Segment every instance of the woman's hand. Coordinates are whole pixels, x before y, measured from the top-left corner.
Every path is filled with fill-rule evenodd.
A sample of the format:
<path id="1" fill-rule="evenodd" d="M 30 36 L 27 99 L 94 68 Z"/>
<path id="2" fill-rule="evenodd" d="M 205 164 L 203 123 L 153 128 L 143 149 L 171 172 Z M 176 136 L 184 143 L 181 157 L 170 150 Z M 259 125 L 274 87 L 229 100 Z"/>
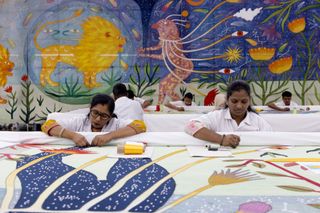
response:
<path id="1" fill-rule="evenodd" d="M 100 135 L 95 136 L 93 140 L 91 145 L 94 146 L 102 146 L 111 141 L 113 138 L 111 133 L 106 133 L 108 134 Z"/>
<path id="2" fill-rule="evenodd" d="M 83 135 L 76 133 L 74 133 L 72 137 L 72 141 L 76 144 L 76 146 L 82 147 L 90 145 L 89 144 L 87 140 Z"/>
<path id="3" fill-rule="evenodd" d="M 289 107 L 285 107 L 284 109 L 283 107 L 281 111 L 290 111 L 290 108 Z"/>
<path id="4" fill-rule="evenodd" d="M 230 134 L 229 135 L 225 135 L 221 144 L 223 146 L 232 146 L 230 147 L 235 148 L 239 145 L 240 141 L 240 137 L 236 135 Z"/>
<path id="5" fill-rule="evenodd" d="M 175 109 L 178 111 L 185 111 L 184 108 L 185 107 L 179 106 Z"/>

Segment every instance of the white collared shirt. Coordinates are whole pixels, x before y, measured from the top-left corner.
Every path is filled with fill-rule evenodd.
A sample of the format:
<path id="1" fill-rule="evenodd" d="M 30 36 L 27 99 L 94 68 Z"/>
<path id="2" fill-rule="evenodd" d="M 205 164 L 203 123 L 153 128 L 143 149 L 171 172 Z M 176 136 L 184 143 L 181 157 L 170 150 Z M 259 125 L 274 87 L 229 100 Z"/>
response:
<path id="1" fill-rule="evenodd" d="M 77 116 L 66 119 L 57 120 L 58 123 L 63 127 L 69 130 L 71 130 L 77 132 L 92 132 L 90 119 L 89 119 L 87 115 L 80 115 L 78 116 Z M 102 128 L 101 132 L 110 132 L 125 127 L 130 124 L 133 120 L 127 119 L 128 120 L 113 118 Z"/>
<path id="2" fill-rule="evenodd" d="M 203 115 L 196 119 L 191 119 L 194 120 L 199 121 L 204 124 L 207 128 L 216 132 L 224 132 L 245 131 L 272 131 L 272 128 L 270 124 L 257 114 L 253 112 L 248 111 L 246 116 L 244 120 L 238 125 L 234 119 L 232 119 L 229 108 L 225 109 L 219 110 L 217 110 L 210 112 L 207 114 Z"/>
<path id="3" fill-rule="evenodd" d="M 125 96 L 118 98 L 115 102 L 115 108 L 114 112 L 117 116 L 118 118 L 123 119 L 142 120 L 143 120 L 143 117 L 144 113 L 142 107 L 140 103 Z"/>

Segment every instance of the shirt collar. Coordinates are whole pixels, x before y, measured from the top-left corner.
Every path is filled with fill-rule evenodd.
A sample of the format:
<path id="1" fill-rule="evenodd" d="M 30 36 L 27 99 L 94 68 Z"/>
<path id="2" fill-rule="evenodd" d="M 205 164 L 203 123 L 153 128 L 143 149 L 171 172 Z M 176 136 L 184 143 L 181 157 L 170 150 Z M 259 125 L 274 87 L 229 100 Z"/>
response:
<path id="1" fill-rule="evenodd" d="M 231 118 L 230 110 L 228 107 L 225 112 L 225 114 L 224 118 L 228 120 L 233 120 L 232 116 Z M 251 125 L 251 121 L 249 117 L 249 112 L 247 112 L 246 116 L 242 122 L 250 126 Z"/>

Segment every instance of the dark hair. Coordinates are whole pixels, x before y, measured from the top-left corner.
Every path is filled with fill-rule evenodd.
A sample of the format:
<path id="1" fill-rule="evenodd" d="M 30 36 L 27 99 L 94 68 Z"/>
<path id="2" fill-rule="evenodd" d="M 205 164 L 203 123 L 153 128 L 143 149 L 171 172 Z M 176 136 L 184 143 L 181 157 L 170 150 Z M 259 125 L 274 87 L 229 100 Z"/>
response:
<path id="1" fill-rule="evenodd" d="M 95 106 L 99 104 L 106 105 L 108 106 L 108 109 L 111 114 L 111 117 L 118 117 L 113 113 L 115 108 L 115 104 L 113 98 L 108 95 L 104 94 L 97 94 L 92 98 L 90 106 L 90 110 Z M 89 114 L 90 114 L 89 112 L 88 116 L 89 118 Z"/>
<path id="2" fill-rule="evenodd" d="M 236 80 L 229 85 L 227 89 L 227 101 L 229 98 L 233 93 L 233 92 L 238 91 L 244 90 L 248 95 L 250 99 L 251 97 L 251 91 L 250 87 L 248 83 L 242 80 Z M 247 110 L 252 112 L 256 112 L 251 108 L 250 104 Z M 226 108 L 228 107 L 226 104 Z"/>
<path id="3" fill-rule="evenodd" d="M 292 97 L 292 93 L 288 91 L 284 91 L 282 94 L 282 98 L 285 97 Z"/>
<path id="4" fill-rule="evenodd" d="M 116 99 L 123 96 L 127 96 L 127 89 L 125 85 L 121 83 L 117 83 L 113 88 L 113 94 L 115 98 Z"/>
<path id="5" fill-rule="evenodd" d="M 127 93 L 127 97 L 133 100 L 135 95 L 134 96 L 134 92 L 132 90 L 128 90 Z"/>
<path id="6" fill-rule="evenodd" d="M 192 100 L 193 98 L 193 94 L 189 92 L 185 94 L 183 99 L 184 101 L 184 98 L 188 98 Z"/>

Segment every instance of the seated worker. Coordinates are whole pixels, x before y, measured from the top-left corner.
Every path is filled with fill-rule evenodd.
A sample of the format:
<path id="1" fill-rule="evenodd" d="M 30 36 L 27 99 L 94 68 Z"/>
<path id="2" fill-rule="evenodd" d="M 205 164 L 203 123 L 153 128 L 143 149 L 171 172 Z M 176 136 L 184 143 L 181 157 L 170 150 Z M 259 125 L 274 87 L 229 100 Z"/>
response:
<path id="1" fill-rule="evenodd" d="M 226 95 L 221 93 L 220 93 L 216 95 L 214 100 L 214 104 L 215 110 L 217 110 L 224 109 L 226 105 Z"/>
<path id="2" fill-rule="evenodd" d="M 227 89 L 227 93 L 226 108 L 221 110 L 215 110 L 196 119 L 193 119 L 188 122 L 185 128 L 185 132 L 197 138 L 211 142 L 220 144 L 222 146 L 230 146 L 234 148 L 238 146 L 240 142 L 240 136 L 233 134 L 221 135 L 216 132 L 226 132 L 249 131 L 272 131 L 270 124 L 252 110 L 251 105 L 250 86 L 244 81 L 238 80 L 230 84 Z"/>
<path id="3" fill-rule="evenodd" d="M 278 102 L 274 103 L 269 103 L 267 106 L 275 110 L 280 111 L 290 111 L 290 108 L 293 107 L 298 107 L 298 104 L 291 100 L 292 98 L 292 93 L 288 91 L 284 91 L 282 94 L 282 100 Z"/>
<path id="4" fill-rule="evenodd" d="M 127 90 L 128 96 L 129 99 L 134 100 L 140 103 L 143 109 L 144 108 L 145 108 L 151 105 L 152 101 L 151 103 L 151 100 L 145 100 L 141 98 L 135 96 L 134 92 L 131 90 Z"/>
<path id="5" fill-rule="evenodd" d="M 47 120 L 41 127 L 42 131 L 46 133 L 51 136 L 56 136 L 64 138 L 71 139 L 76 145 L 80 147 L 89 145 L 89 143 L 85 137 L 77 132 L 109 132 L 102 135 L 95 136 L 91 144 L 91 145 L 96 146 L 101 146 L 106 144 L 114 139 L 130 136 L 141 133 L 146 131 L 146 128 L 144 122 L 139 120 L 127 120 L 117 119 L 113 113 L 115 105 L 113 100 L 110 96 L 103 94 L 99 94 L 94 96 L 91 102 L 90 111 L 88 115 L 83 117 L 72 117 L 69 119 L 62 122 L 58 122 L 54 120 Z"/>
<path id="6" fill-rule="evenodd" d="M 115 101 L 115 113 L 119 119 L 126 119 L 143 120 L 144 111 L 143 111 L 142 107 L 139 102 L 132 100 L 127 97 L 128 93 L 125 85 L 121 83 L 117 83 L 113 88 L 113 93 Z"/>
<path id="7" fill-rule="evenodd" d="M 179 111 L 185 111 L 185 106 L 196 106 L 196 104 L 192 101 L 193 99 L 193 94 L 189 92 L 190 93 L 186 93 L 182 100 L 178 101 L 167 101 L 164 105 L 169 108 Z"/>

